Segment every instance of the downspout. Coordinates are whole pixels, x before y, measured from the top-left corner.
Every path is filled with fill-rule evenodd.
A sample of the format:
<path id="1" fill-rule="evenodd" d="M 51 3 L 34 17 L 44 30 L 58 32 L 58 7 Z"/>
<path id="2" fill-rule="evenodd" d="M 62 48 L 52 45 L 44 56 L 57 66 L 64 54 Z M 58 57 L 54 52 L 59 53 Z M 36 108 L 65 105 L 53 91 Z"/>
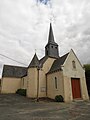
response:
<path id="1" fill-rule="evenodd" d="M 40 68 L 38 66 L 37 71 L 37 102 L 39 102 L 39 72 Z"/>
<path id="2" fill-rule="evenodd" d="M 46 98 L 47 96 L 47 73 L 46 75 Z"/>
<path id="3" fill-rule="evenodd" d="M 63 93 L 64 97 L 63 95 L 64 99 L 64 103 L 65 101 L 65 96 L 66 98 L 65 91 L 65 83 L 64 72 L 63 67 L 65 66 L 61 66 L 62 79 L 63 87 Z"/>

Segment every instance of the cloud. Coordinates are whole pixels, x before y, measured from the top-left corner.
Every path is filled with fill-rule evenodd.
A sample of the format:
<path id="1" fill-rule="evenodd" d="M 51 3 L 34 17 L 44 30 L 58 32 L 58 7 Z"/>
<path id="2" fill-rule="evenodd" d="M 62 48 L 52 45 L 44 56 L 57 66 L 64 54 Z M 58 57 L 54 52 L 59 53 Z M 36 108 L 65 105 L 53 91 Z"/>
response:
<path id="1" fill-rule="evenodd" d="M 60 54 L 61 55 L 62 55 L 67 52 L 72 48 L 76 53 L 82 63 L 90 63 L 90 56 L 89 52 L 90 44 L 89 39 L 90 41 L 90 1 L 88 0 L 51 0 L 51 3 L 47 5 L 37 3 L 36 0 L 0 0 L 0 53 L 1 53 L 10 57 L 16 59 L 16 60 L 26 64 L 26 67 L 30 62 L 30 61 L 36 50 L 39 57 L 40 58 L 45 55 L 44 54 L 44 48 L 48 40 L 48 38 L 49 24 L 51 19 L 56 42 L 59 44 Z M 22 65 L 20 64 L 15 62 L 0 56 L 1 63 L 4 64 L 9 64 Z"/>

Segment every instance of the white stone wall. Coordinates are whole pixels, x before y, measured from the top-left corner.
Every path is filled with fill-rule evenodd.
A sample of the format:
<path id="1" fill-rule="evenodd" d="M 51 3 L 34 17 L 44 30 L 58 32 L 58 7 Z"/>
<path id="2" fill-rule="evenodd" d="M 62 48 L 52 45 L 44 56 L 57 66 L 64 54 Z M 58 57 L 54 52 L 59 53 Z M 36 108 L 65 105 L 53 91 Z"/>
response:
<path id="1" fill-rule="evenodd" d="M 3 77 L 1 83 L 1 93 L 14 93 L 18 90 L 17 89 L 21 88 L 21 78 L 17 78 L 9 77 Z"/>
<path id="2" fill-rule="evenodd" d="M 37 72 L 37 68 L 29 68 L 28 70 L 27 83 L 27 97 L 36 98 L 37 96 L 37 77 L 38 73 Z"/>
<path id="3" fill-rule="evenodd" d="M 63 80 L 63 76 L 62 71 L 58 71 L 47 75 L 47 96 L 50 98 L 54 99 L 56 95 L 62 95 L 64 98 L 64 91 Z M 57 79 L 57 90 L 55 87 L 55 76 Z"/>
<path id="4" fill-rule="evenodd" d="M 46 88 L 47 90 L 46 85 L 46 74 L 50 69 L 55 59 L 51 58 L 48 58 L 43 65 L 44 66 L 40 69 L 39 76 L 40 74 L 39 81 L 39 97 L 46 97 Z"/>
<path id="5" fill-rule="evenodd" d="M 62 67 L 63 71 L 64 81 L 63 80 L 64 84 L 64 93 L 65 101 L 68 101 L 66 102 L 74 100 L 73 99 L 72 93 L 71 78 L 80 78 L 81 93 L 82 99 L 87 100 L 88 98 L 87 86 L 86 85 L 85 72 L 81 64 L 77 58 L 74 52 L 72 51 L 74 50 L 71 50 L 63 66 Z M 72 63 L 73 59 L 75 61 L 76 65 L 76 69 L 73 68 Z"/>
<path id="6" fill-rule="evenodd" d="M 28 84 L 27 79 L 28 81 L 27 76 L 26 76 L 22 78 L 21 79 L 21 88 L 23 89 L 27 89 Z"/>
<path id="7" fill-rule="evenodd" d="M 39 71 L 39 92 L 38 93 L 39 97 L 46 97 L 46 74 L 49 70 L 50 69 L 52 64 L 55 59 L 51 58 L 48 58 L 43 65 L 43 66 Z M 28 81 L 26 82 L 28 82 L 27 91 L 27 96 L 29 97 L 36 98 L 37 96 L 37 88 L 38 74 L 37 68 L 29 68 L 28 71 L 28 76 L 27 77 Z"/>

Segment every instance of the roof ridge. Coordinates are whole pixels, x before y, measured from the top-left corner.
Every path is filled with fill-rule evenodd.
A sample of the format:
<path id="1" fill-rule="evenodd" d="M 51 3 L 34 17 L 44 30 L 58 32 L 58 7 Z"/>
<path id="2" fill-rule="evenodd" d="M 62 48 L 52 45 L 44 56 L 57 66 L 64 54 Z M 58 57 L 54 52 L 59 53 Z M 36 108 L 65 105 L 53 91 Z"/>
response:
<path id="1" fill-rule="evenodd" d="M 22 68 L 26 68 L 28 67 L 20 66 L 12 65 L 8 65 L 4 64 L 3 67 L 7 67 L 5 66 L 9 67 L 13 67 Z"/>

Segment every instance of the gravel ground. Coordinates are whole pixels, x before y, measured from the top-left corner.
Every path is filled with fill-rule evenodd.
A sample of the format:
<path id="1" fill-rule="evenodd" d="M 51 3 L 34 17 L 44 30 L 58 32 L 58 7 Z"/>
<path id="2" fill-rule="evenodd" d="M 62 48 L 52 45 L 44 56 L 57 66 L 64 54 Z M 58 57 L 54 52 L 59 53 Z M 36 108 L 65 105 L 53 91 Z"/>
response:
<path id="1" fill-rule="evenodd" d="M 25 97 L 14 94 L 1 94 L 0 97 L 0 120 L 90 120 L 90 101 L 80 101 L 69 103 L 59 103 L 47 101 L 43 101 L 35 102 L 35 101 Z"/>

